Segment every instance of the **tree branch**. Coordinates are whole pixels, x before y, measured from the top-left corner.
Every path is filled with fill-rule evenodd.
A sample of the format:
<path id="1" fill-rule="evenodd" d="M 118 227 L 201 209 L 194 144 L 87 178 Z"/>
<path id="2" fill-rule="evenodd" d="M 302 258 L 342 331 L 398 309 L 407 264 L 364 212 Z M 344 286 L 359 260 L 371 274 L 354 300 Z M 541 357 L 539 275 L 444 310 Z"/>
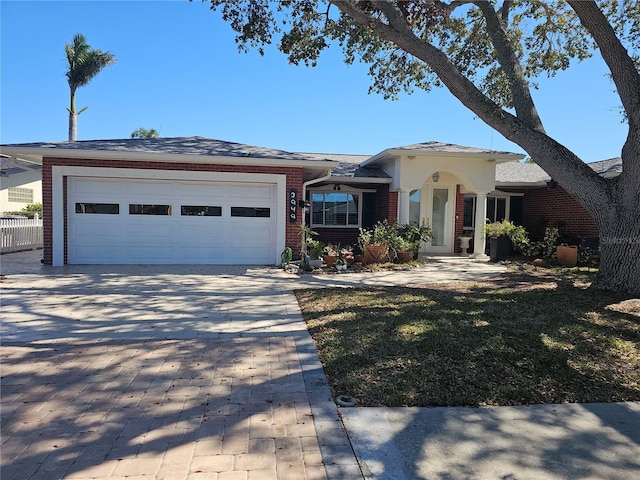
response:
<path id="1" fill-rule="evenodd" d="M 532 128 L 520 119 L 500 107 L 483 93 L 453 65 L 445 53 L 430 43 L 417 37 L 407 24 L 398 8 L 393 3 L 380 0 L 373 2 L 388 20 L 388 24 L 364 11 L 352 0 L 331 0 L 341 12 L 360 25 L 369 28 L 381 38 L 398 46 L 404 51 L 425 62 L 454 96 L 487 124 L 498 131 L 506 138 L 521 146 L 547 173 L 567 187 L 571 184 L 581 186 L 574 189 L 568 188 L 569 192 L 582 201 L 584 205 L 593 212 L 603 208 L 604 200 L 608 195 L 605 181 L 568 149 L 547 135 L 541 130 Z M 602 195 L 594 195 L 595 191 L 599 191 Z"/>
<path id="2" fill-rule="evenodd" d="M 496 51 L 497 59 L 509 80 L 515 110 L 518 117 L 529 127 L 540 132 L 544 132 L 544 128 L 534 103 L 520 63 L 497 13 L 488 1 L 476 1 L 475 3 L 481 10 L 486 21 L 487 31 Z"/>

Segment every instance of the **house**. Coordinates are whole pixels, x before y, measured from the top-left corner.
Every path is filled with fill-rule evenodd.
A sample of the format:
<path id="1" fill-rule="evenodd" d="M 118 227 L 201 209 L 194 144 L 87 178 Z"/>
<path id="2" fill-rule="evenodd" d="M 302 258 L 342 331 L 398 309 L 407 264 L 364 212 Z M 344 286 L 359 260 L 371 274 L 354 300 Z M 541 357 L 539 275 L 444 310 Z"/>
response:
<path id="1" fill-rule="evenodd" d="M 29 204 L 38 203 L 42 203 L 42 184 L 41 165 L 20 159 L 14 159 L 10 157 L 0 156 L 0 214 L 5 214 L 9 212 L 16 212 L 21 210 Z"/>
<path id="2" fill-rule="evenodd" d="M 425 254 L 452 254 L 460 249 L 456 238 L 466 230 L 474 232 L 474 257 L 484 258 L 485 241 L 481 230 L 486 218 L 511 218 L 524 222 L 528 215 L 527 196 L 535 198 L 539 189 L 547 191 L 546 178 L 528 164 L 517 163 L 523 155 L 434 142 L 387 149 L 373 156 L 297 153 L 197 137 L 111 140 L 3 145 L 1 154 L 42 165 L 45 229 L 44 263 L 49 264 L 175 263 L 214 264 L 278 264 L 285 245 L 297 250 L 300 222 L 304 220 L 326 241 L 355 244 L 360 227 L 368 227 L 383 219 L 402 223 L 415 222 L 431 225 L 435 238 L 421 249 Z M 509 176 L 514 164 L 532 171 L 520 184 Z"/>

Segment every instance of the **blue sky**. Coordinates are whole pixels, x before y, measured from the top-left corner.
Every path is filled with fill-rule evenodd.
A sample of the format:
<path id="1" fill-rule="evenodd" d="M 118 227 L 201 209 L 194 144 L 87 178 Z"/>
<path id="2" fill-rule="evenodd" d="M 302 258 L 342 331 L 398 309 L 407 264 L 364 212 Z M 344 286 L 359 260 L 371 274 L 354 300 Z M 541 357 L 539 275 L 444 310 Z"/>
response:
<path id="1" fill-rule="evenodd" d="M 384 100 L 381 96 L 367 93 L 370 82 L 365 64 L 345 65 L 338 47 L 324 53 L 317 68 L 289 66 L 285 56 L 272 47 L 263 58 L 256 52 L 238 53 L 231 28 L 202 2 L 174 1 L 0 1 L 1 28 L 1 76 L 0 143 L 12 143 L 67 140 L 69 91 L 65 76 L 66 66 L 64 46 L 77 32 L 85 35 L 90 46 L 115 53 L 119 61 L 99 74 L 88 86 L 78 89 L 77 107 L 90 106 L 78 119 L 78 140 L 128 138 L 137 127 L 156 128 L 163 137 L 195 135 L 292 151 L 374 154 L 387 148 L 432 140 L 522 153 L 521 149 L 477 119 L 443 88 L 401 96 L 398 101 Z M 626 126 L 620 122 L 619 102 L 599 55 L 552 78 L 540 80 L 541 90 L 533 92 L 548 133 L 588 162 L 618 156 L 626 135 Z"/>

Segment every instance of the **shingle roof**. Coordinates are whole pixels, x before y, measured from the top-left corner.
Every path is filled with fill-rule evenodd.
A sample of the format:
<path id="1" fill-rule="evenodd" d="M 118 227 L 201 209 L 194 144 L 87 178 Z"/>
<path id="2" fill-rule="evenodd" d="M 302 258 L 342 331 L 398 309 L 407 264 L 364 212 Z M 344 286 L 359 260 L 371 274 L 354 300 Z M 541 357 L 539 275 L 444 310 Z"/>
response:
<path id="1" fill-rule="evenodd" d="M 551 179 L 550 177 L 541 167 L 534 163 L 521 163 L 517 161 L 496 164 L 496 184 L 523 183 L 532 183 L 545 182 Z"/>
<path id="2" fill-rule="evenodd" d="M 2 145 L 6 147 L 19 148 L 18 147 L 72 150 L 88 150 L 135 153 L 195 155 L 263 158 L 289 160 L 329 160 L 317 156 L 237 143 L 194 136 L 195 137 L 178 137 L 143 139 L 127 139 L 99 140 L 68 142 L 48 142 Z"/>
<path id="3" fill-rule="evenodd" d="M 308 153 L 304 153 L 300 152 L 300 154 L 339 162 L 339 165 L 332 170 L 332 177 L 376 178 L 392 178 L 379 167 L 373 166 L 361 167 L 360 164 L 371 157 L 370 155 L 340 154 Z"/>
<path id="4" fill-rule="evenodd" d="M 12 159 L 4 156 L 0 156 L 0 175 L 5 177 L 25 172 L 30 170 L 34 170 L 38 171 L 42 169 L 41 165 L 29 162 L 19 159 Z"/>
<path id="5" fill-rule="evenodd" d="M 522 163 L 515 161 L 498 164 L 496 166 L 496 184 L 505 186 L 511 184 L 543 183 L 549 181 L 551 178 L 541 167 L 534 163 Z M 616 176 L 622 172 L 622 161 L 620 157 L 610 159 L 586 164 L 600 175 L 607 177 Z"/>
<path id="6" fill-rule="evenodd" d="M 428 151 L 448 153 L 468 153 L 491 154 L 501 154 L 499 155 L 508 154 L 513 155 L 513 152 L 499 151 L 475 147 L 465 146 L 435 141 L 434 141 L 427 142 L 391 148 L 388 150 L 397 150 Z"/>
<path id="7" fill-rule="evenodd" d="M 622 159 L 619 157 L 615 157 L 610 159 L 594 162 L 588 164 L 591 168 L 599 174 L 606 177 L 611 176 L 615 176 L 618 174 L 622 173 Z"/>

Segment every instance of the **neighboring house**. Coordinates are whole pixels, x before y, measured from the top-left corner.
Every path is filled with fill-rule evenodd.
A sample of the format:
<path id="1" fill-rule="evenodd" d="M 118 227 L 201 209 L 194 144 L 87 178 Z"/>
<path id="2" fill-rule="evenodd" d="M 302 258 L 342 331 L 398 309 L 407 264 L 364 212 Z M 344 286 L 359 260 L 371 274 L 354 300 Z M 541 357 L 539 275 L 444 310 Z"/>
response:
<path id="1" fill-rule="evenodd" d="M 15 159 L 8 157 L 0 156 L 0 214 L 19 211 L 29 204 L 38 203 L 42 203 L 42 177 L 40 164 L 19 159 Z"/>
<path id="2" fill-rule="evenodd" d="M 523 155 L 433 142 L 388 149 L 374 156 L 295 153 L 198 137 L 112 140 L 2 145 L 2 154 L 42 164 L 44 191 L 45 242 L 44 259 L 46 264 L 188 263 L 201 264 L 278 264 L 285 245 L 298 251 L 300 222 L 304 219 L 326 241 L 355 245 L 360 227 L 369 227 L 379 220 L 426 223 L 433 228 L 434 239 L 421 250 L 432 254 L 452 254 L 458 250 L 457 237 L 465 230 L 474 231 L 474 251 L 484 253 L 485 241 L 481 231 L 486 219 L 511 218 L 522 223 L 537 210 L 528 211 L 528 196 L 535 199 L 537 190 L 547 191 L 546 181 L 532 165 L 517 162 Z M 536 176 L 517 182 L 506 173 L 519 168 L 531 170 Z"/>

